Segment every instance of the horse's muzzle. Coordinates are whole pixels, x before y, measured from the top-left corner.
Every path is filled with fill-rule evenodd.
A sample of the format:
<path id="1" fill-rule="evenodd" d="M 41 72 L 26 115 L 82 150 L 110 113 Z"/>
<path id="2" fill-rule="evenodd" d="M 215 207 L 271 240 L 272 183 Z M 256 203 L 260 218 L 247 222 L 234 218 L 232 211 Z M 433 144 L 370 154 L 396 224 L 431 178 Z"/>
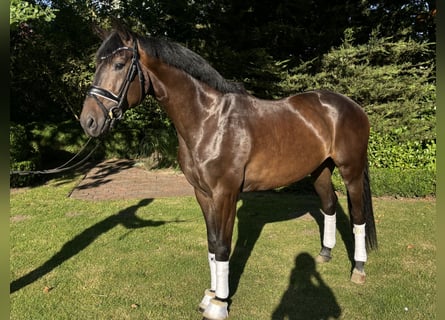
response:
<path id="1" fill-rule="evenodd" d="M 80 123 L 83 129 L 87 135 L 93 137 L 97 137 L 107 132 L 110 126 L 110 121 L 108 121 L 102 111 L 98 110 L 97 106 L 94 108 L 94 99 L 90 99 L 89 96 L 85 101 L 80 117 Z"/>
<path id="2" fill-rule="evenodd" d="M 98 130 L 99 125 L 98 124 L 97 120 L 93 117 L 92 116 L 88 116 L 83 118 L 81 116 L 80 123 L 83 129 L 87 135 L 92 137 L 96 137 L 100 135 L 102 130 Z"/>

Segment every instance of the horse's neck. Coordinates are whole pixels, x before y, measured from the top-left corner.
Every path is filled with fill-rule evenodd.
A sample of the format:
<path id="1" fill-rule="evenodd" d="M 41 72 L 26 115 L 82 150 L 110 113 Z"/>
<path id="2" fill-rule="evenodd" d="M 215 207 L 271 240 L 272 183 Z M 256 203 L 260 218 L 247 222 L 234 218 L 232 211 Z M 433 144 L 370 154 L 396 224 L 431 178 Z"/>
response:
<path id="1" fill-rule="evenodd" d="M 189 76 L 183 71 L 158 61 L 154 64 L 147 64 L 155 67 L 146 70 L 150 78 L 155 98 L 159 101 L 173 122 L 179 134 L 185 139 L 189 136 L 194 135 L 201 127 L 202 123 L 211 111 L 210 109 L 219 98 L 221 94 Z"/>

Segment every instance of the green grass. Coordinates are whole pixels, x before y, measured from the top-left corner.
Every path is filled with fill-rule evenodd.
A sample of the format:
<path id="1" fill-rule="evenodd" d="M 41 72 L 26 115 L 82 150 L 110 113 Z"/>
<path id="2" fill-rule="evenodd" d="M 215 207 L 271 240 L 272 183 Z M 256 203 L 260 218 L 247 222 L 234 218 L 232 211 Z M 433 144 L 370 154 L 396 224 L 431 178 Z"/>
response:
<path id="1" fill-rule="evenodd" d="M 10 275 L 12 292 L 10 296 L 10 319 L 202 319 L 195 310 L 209 281 L 206 252 L 205 227 L 201 212 L 194 198 L 190 197 L 134 201 L 102 201 L 89 202 L 66 197 L 77 181 L 59 180 L 40 187 L 12 192 L 10 199 Z M 233 292 L 230 319 L 326 319 L 338 316 L 342 319 L 436 319 L 436 251 L 435 200 L 376 198 L 374 204 L 380 250 L 370 253 L 366 267 L 368 277 L 366 285 L 358 286 L 350 282 L 352 244 L 344 197 L 340 197 L 337 243 L 331 263 L 316 266 L 313 260 L 320 247 L 318 199 L 310 195 L 300 196 L 287 192 L 244 194 L 238 205 L 239 210 L 234 233 L 230 285 Z"/>

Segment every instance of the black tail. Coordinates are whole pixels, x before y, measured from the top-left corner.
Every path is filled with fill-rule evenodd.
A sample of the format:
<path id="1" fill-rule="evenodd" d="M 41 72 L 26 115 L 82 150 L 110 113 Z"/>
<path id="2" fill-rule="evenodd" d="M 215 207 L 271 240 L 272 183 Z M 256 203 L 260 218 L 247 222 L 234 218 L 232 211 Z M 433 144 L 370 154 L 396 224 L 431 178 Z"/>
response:
<path id="1" fill-rule="evenodd" d="M 363 212 L 365 217 L 366 225 L 365 229 L 366 237 L 366 243 L 368 250 L 378 249 L 376 229 L 375 225 L 373 209 L 371 191 L 370 186 L 369 167 L 368 160 L 366 160 L 366 166 L 364 171 L 363 194 Z"/>
<path id="2" fill-rule="evenodd" d="M 368 160 L 366 160 L 366 164 L 365 169 L 363 173 L 364 174 L 363 187 L 363 213 L 365 218 L 366 228 L 365 226 L 366 240 L 366 245 L 368 250 L 378 249 L 376 230 L 373 211 L 371 191 L 370 186 L 369 167 Z M 351 214 L 351 202 L 349 196 L 349 191 L 348 194 L 348 209 Z M 352 219 L 351 221 L 351 228 L 352 226 Z"/>

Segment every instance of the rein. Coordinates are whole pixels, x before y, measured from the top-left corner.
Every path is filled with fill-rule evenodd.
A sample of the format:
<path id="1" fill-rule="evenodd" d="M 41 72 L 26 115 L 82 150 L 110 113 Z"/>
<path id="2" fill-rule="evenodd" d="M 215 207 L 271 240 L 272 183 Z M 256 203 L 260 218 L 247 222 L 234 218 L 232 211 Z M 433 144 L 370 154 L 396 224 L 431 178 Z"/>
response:
<path id="1" fill-rule="evenodd" d="M 34 171 L 10 171 L 10 175 L 15 174 L 21 175 L 42 174 L 52 174 L 59 173 L 71 170 L 81 165 L 86 162 L 86 161 L 93 153 L 98 147 L 100 144 L 100 140 L 97 140 L 96 144 L 92 150 L 81 160 L 74 164 L 70 165 L 69 164 L 73 162 L 85 149 L 92 139 L 93 138 L 89 138 L 88 140 L 82 148 L 69 160 L 60 166 L 56 167 L 56 168 L 44 170 Z"/>
<path id="2" fill-rule="evenodd" d="M 128 50 L 133 52 L 133 56 L 131 61 L 131 65 L 128 70 L 126 77 L 117 95 L 110 91 L 94 85 L 91 86 L 87 92 L 87 94 L 95 99 L 97 103 L 104 113 L 106 119 L 106 123 L 109 123 L 110 128 L 113 128 L 115 121 L 122 118 L 124 111 L 123 105 L 124 105 L 131 82 L 133 81 L 137 74 L 139 78 L 140 88 L 140 93 L 139 104 L 145 96 L 145 89 L 144 84 L 145 80 L 140 66 L 137 42 L 138 41 L 134 40 L 134 47 L 132 48 L 124 46 L 115 50 L 110 54 L 99 59 L 104 60 L 123 50 Z M 115 103 L 115 105 L 108 109 L 105 106 L 99 98 L 100 97 L 109 100 Z"/>

